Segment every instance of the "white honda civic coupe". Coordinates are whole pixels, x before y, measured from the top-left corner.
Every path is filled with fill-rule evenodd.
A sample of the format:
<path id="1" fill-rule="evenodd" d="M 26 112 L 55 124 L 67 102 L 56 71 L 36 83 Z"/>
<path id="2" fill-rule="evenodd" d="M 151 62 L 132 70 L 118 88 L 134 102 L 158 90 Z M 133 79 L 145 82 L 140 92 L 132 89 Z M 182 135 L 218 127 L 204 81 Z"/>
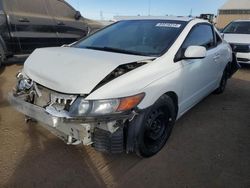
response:
<path id="1" fill-rule="evenodd" d="M 160 151 L 170 136 L 175 121 L 210 93 L 223 93 L 228 78 L 239 68 L 229 44 L 222 39 L 216 29 L 207 21 L 193 18 L 179 17 L 147 18 L 140 18 L 119 21 L 67 47 L 45 48 L 35 50 L 25 62 L 23 70 L 17 74 L 17 85 L 13 92 L 9 94 L 9 100 L 14 107 L 28 117 L 41 123 L 46 128 L 69 144 L 77 144 L 92 145 L 96 150 L 114 153 L 125 152 L 134 152 L 143 157 L 149 157 Z"/>

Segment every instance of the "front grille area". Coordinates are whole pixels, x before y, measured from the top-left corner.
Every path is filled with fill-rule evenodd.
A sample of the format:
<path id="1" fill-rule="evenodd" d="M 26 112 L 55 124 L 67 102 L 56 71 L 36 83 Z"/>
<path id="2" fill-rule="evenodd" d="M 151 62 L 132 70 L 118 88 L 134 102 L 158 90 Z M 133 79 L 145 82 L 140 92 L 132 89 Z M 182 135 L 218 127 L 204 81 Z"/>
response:
<path id="1" fill-rule="evenodd" d="M 249 59 L 245 58 L 237 58 L 238 61 L 242 62 L 246 62 L 250 61 Z"/>
<path id="2" fill-rule="evenodd" d="M 48 89 L 42 86 L 37 84 L 37 89 L 38 89 L 37 93 L 38 93 L 36 97 L 35 96 L 34 104 L 41 107 L 45 107 L 48 106 L 51 101 L 50 96 L 51 95 L 51 91 Z"/>
<path id="3" fill-rule="evenodd" d="M 230 45 L 233 51 L 236 52 L 246 53 L 250 52 L 250 49 L 248 44 L 238 44 L 230 43 Z"/>
<path id="4" fill-rule="evenodd" d="M 34 99 L 34 104 L 36 105 L 44 108 L 50 105 L 60 107 L 60 109 L 66 110 L 68 111 L 70 107 L 77 97 L 76 95 L 71 95 L 59 93 L 49 89 L 41 85 L 37 84 L 36 85 L 35 89 L 37 94 L 35 98 Z"/>

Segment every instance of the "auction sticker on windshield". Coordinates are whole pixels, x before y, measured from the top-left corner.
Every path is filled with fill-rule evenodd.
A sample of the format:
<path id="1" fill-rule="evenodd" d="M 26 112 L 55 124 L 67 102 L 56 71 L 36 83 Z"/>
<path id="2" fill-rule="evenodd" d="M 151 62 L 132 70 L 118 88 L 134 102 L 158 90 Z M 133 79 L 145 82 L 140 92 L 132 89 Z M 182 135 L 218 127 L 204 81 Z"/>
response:
<path id="1" fill-rule="evenodd" d="M 181 26 L 181 24 L 169 23 L 158 23 L 157 22 L 156 27 L 165 27 L 176 28 L 180 28 Z"/>

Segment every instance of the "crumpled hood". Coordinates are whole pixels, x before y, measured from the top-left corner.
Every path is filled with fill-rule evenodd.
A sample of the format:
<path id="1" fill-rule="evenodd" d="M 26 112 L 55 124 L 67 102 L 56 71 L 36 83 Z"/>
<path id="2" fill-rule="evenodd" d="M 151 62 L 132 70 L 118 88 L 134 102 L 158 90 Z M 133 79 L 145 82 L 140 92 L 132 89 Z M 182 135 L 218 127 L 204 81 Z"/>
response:
<path id="1" fill-rule="evenodd" d="M 225 33 L 224 35 L 224 39 L 229 43 L 242 44 L 250 44 L 250 34 L 229 34 Z"/>
<path id="2" fill-rule="evenodd" d="M 73 94 L 89 94 L 95 87 L 102 80 L 117 67 L 120 65 L 139 61 L 151 59 L 150 57 L 131 55 L 93 50 L 67 47 L 57 47 L 53 48 L 43 48 L 35 50 L 29 57 L 25 62 L 23 72 L 30 78 L 36 82 L 46 87 L 59 92 Z"/>

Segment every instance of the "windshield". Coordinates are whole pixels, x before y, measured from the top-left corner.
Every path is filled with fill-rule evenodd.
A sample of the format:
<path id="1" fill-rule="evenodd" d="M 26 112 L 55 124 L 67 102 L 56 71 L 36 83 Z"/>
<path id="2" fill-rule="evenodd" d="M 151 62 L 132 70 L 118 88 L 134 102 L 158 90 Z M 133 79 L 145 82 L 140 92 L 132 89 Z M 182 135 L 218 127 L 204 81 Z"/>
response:
<path id="1" fill-rule="evenodd" d="M 163 53 L 166 52 L 176 39 L 187 23 L 183 21 L 155 20 L 133 20 L 131 21 L 121 21 L 114 24 L 76 43 L 73 47 L 90 49 L 106 51 L 129 54 L 149 56 L 159 56 Z"/>
<path id="2" fill-rule="evenodd" d="M 229 24 L 223 31 L 223 33 L 227 33 L 240 34 L 250 34 L 250 22 L 233 22 Z"/>

